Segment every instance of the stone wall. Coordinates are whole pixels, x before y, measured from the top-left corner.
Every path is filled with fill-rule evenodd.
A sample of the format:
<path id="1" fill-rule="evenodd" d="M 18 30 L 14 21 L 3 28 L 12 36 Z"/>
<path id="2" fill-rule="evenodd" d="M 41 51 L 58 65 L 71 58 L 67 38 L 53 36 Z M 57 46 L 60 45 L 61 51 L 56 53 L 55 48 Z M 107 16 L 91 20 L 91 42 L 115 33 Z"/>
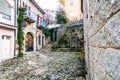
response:
<path id="1" fill-rule="evenodd" d="M 59 51 L 66 51 L 64 52 L 68 51 L 66 52 L 71 51 L 69 52 L 74 51 L 78 51 L 76 52 L 84 51 L 84 39 L 83 24 L 83 20 L 79 20 L 81 21 L 73 22 L 72 22 L 61 27 L 54 28 L 53 31 L 53 41 L 56 41 L 57 42 L 56 46 L 54 43 L 53 48 L 53 49 Z"/>
<path id="2" fill-rule="evenodd" d="M 85 48 L 85 56 L 87 64 L 88 73 L 86 76 L 87 80 L 120 80 L 120 0 L 85 0 L 83 1 L 84 7 L 84 24 Z"/>
<path id="3" fill-rule="evenodd" d="M 67 44 L 67 47 L 81 47 L 80 43 L 81 45 L 80 41 L 84 42 L 83 41 L 83 25 L 79 25 L 81 26 L 67 27 L 67 28 L 65 32 L 66 32 L 63 37 L 59 42 L 59 44 L 60 44 L 62 40 L 67 43 L 64 44 Z M 65 40 L 66 41 L 64 41 L 64 40 Z"/>
<path id="4" fill-rule="evenodd" d="M 55 41 L 59 41 L 66 32 L 66 29 L 69 27 L 79 26 L 83 25 L 83 19 L 79 19 L 81 20 L 71 22 L 63 25 L 61 27 L 57 27 L 53 29 L 53 33 L 52 40 Z"/>
<path id="5" fill-rule="evenodd" d="M 66 27 L 68 28 L 64 31 L 66 32 L 59 41 L 58 43 L 58 47 L 57 45 L 58 50 L 63 51 L 67 52 L 65 51 L 71 51 L 69 52 L 75 51 L 80 52 L 84 50 L 84 45 L 83 41 L 84 43 L 83 35 L 84 31 L 83 33 L 83 25 L 80 25 L 80 26 Z"/>

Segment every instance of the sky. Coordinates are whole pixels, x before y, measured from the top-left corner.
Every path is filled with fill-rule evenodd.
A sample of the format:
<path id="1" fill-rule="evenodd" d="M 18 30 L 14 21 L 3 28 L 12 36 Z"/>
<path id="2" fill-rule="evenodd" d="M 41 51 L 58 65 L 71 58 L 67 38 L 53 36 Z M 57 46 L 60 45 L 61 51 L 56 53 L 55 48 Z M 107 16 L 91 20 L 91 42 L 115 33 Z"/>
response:
<path id="1" fill-rule="evenodd" d="M 40 6 L 42 9 L 57 10 L 57 6 L 59 6 L 59 4 L 58 0 L 35 0 Z"/>

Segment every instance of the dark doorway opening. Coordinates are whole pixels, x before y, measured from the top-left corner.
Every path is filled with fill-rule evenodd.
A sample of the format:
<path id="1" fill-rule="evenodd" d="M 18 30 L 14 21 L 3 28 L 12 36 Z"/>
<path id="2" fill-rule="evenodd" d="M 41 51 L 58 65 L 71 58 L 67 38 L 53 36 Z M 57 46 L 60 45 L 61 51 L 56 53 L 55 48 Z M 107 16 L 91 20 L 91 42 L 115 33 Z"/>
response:
<path id="1" fill-rule="evenodd" d="M 34 42 L 33 35 L 29 32 L 28 32 L 25 37 L 25 51 L 28 52 L 35 50 L 34 49 Z"/>

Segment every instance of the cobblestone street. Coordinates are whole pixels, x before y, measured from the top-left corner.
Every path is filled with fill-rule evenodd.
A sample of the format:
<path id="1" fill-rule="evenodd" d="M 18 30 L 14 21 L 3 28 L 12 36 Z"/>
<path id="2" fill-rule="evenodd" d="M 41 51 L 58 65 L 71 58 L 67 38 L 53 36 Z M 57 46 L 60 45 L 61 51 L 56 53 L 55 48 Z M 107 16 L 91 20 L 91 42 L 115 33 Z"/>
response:
<path id="1" fill-rule="evenodd" d="M 80 76 L 79 78 L 80 72 L 79 67 L 80 69 L 79 55 L 73 52 L 50 52 L 40 51 L 42 52 L 29 53 L 22 58 L 16 59 L 17 58 L 10 60 L 6 61 L 0 64 L 0 80 L 81 80 Z"/>

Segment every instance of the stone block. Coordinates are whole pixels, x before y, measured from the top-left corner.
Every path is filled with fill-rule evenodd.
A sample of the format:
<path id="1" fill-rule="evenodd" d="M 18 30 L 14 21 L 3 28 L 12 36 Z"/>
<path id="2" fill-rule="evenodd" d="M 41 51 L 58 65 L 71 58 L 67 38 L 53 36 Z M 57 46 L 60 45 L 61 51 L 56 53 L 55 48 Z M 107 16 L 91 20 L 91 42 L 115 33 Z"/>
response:
<path id="1" fill-rule="evenodd" d="M 115 79 L 111 78 L 107 73 L 105 79 L 106 80 L 113 80 Z"/>
<path id="2" fill-rule="evenodd" d="M 93 80 L 105 80 L 105 75 L 106 73 L 104 69 L 99 63 L 95 63 L 94 66 L 94 73 L 93 71 L 94 77 L 93 75 Z"/>
<path id="3" fill-rule="evenodd" d="M 103 0 L 99 1 L 94 0 L 90 1 L 90 5 L 89 3 L 90 7 L 89 11 L 90 21 L 90 26 L 89 33 L 89 37 L 95 33 L 102 27 L 104 26 L 107 21 L 108 21 L 110 17 L 114 15 L 116 12 L 120 10 L 120 6 L 118 5 L 120 5 L 120 1 L 119 0 L 115 0 L 115 3 L 111 3 L 111 1 L 109 0 L 104 0 L 106 1 Z"/>
<path id="4" fill-rule="evenodd" d="M 100 53 L 100 49 L 99 48 L 90 46 L 89 49 L 89 51 L 90 55 L 89 53 L 90 57 L 89 55 L 90 61 L 91 61 L 95 63 L 98 61 L 99 53 Z"/>
<path id="5" fill-rule="evenodd" d="M 107 80 L 109 78 L 112 80 L 112 79 L 115 80 L 113 79 L 118 80 L 120 79 L 120 73 L 119 75 L 120 71 L 120 50 L 117 50 L 109 48 L 106 49 L 94 47 L 89 47 L 89 51 L 90 55 L 89 57 L 91 74 L 92 79 L 94 76 L 94 79 L 92 80 L 106 80 L 105 74 L 109 73 L 109 76 L 107 76 Z M 105 73 L 106 72 L 108 73 Z"/>
<path id="6" fill-rule="evenodd" d="M 106 47 L 107 43 L 105 36 L 104 29 L 103 27 L 102 29 L 95 34 L 95 35 L 90 38 L 90 43 L 89 41 L 90 46 L 102 47 Z"/>
<path id="7" fill-rule="evenodd" d="M 119 7 L 120 3 L 120 1 L 119 0 L 115 0 L 113 1 L 115 2 L 111 2 L 114 0 L 102 0 L 100 2 L 101 7 L 100 5 L 99 14 L 100 18 L 101 26 L 104 25 L 104 24 L 108 19 L 110 17 L 120 9 L 120 5 Z"/>
<path id="8" fill-rule="evenodd" d="M 99 19 L 99 15 L 94 13 L 92 14 L 94 15 L 90 16 L 90 25 L 88 37 L 90 37 L 95 34 L 100 27 L 99 25 L 100 25 Z"/>
<path id="9" fill-rule="evenodd" d="M 98 61 L 101 61 L 101 63 L 104 67 L 105 68 L 107 73 L 109 73 L 109 75 L 114 76 L 112 77 L 116 80 L 120 80 L 120 73 L 119 75 L 120 71 L 120 50 L 112 49 L 113 48 L 108 48 L 104 50 L 102 50 L 102 52 L 99 57 L 101 59 Z"/>
<path id="10" fill-rule="evenodd" d="M 120 49 L 120 12 L 115 15 L 106 23 L 105 28 L 105 33 L 107 40 L 107 42 L 108 46 L 118 48 Z"/>

